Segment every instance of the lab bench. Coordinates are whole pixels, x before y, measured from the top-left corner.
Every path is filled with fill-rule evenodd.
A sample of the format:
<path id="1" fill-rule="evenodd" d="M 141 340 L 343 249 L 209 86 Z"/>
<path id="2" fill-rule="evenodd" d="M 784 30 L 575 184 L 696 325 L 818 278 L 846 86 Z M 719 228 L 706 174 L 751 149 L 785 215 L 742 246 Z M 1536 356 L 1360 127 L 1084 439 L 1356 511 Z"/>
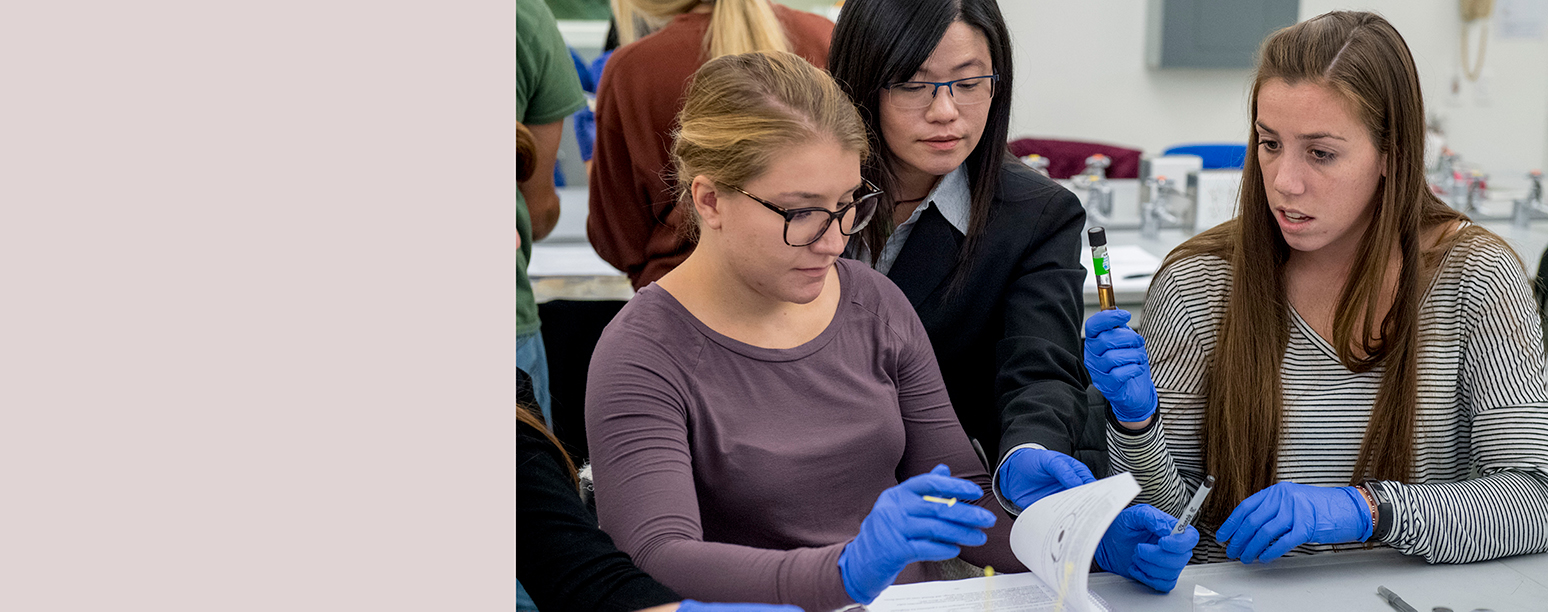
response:
<path id="1" fill-rule="evenodd" d="M 1391 612 L 1395 609 L 1377 595 L 1377 586 L 1387 587 L 1415 609 L 1428 611 L 1442 606 L 1458 612 L 1477 610 L 1548 610 L 1548 553 L 1520 556 L 1463 564 L 1430 564 L 1390 549 L 1339 552 L 1280 559 L 1269 563 L 1246 565 L 1236 561 L 1188 566 L 1180 575 L 1175 589 L 1165 595 L 1124 577 L 1105 573 L 1091 575 L 1088 586 L 1115 610 L 1177 611 L 1182 612 L 1207 608 L 1193 606 L 1195 585 L 1226 595 L 1243 595 L 1251 598 L 1250 609 L 1259 612 L 1298 611 L 1317 609 L 1348 611 Z"/>
<path id="2" fill-rule="evenodd" d="M 539 303 L 555 300 L 627 300 L 634 294 L 627 278 L 597 256 L 586 239 L 585 229 L 588 192 L 583 186 L 559 189 L 563 213 L 555 230 L 548 238 L 535 244 L 528 271 Z M 1175 228 L 1162 229 L 1155 238 L 1145 238 L 1138 229 L 1137 217 L 1128 206 L 1115 206 L 1115 213 L 1107 232 L 1117 303 L 1122 308 L 1137 311 L 1142 304 L 1156 266 L 1174 248 L 1192 236 L 1191 232 Z M 1504 238 L 1522 259 L 1529 278 L 1535 275 L 1538 262 L 1548 244 L 1548 223 L 1538 222 L 1527 228 L 1516 227 L 1506 218 L 1487 216 L 1479 224 Z M 1084 292 L 1087 314 L 1093 313 L 1098 303 L 1094 278 L 1088 273 Z M 1131 194 L 1137 194 L 1136 181 L 1115 180 L 1117 201 L 1122 202 Z M 1082 262 L 1090 270 L 1089 252 L 1083 241 Z"/>
<path id="3" fill-rule="evenodd" d="M 533 254 L 528 270 L 543 323 L 543 335 L 549 357 L 550 389 L 554 403 L 555 432 L 567 446 L 587 456 L 581 411 L 562 408 L 584 406 L 586 372 L 593 348 L 605 326 L 634 294 L 627 278 L 598 257 L 585 237 L 588 192 L 583 186 L 559 189 L 562 211 L 558 226 L 548 238 L 533 245 Z M 1154 238 L 1145 238 L 1135 225 L 1124 228 L 1121 216 L 1114 214 L 1119 224 L 1107 226 L 1108 245 L 1118 307 L 1130 311 L 1138 321 L 1143 315 L 1143 303 L 1154 271 L 1166 254 L 1193 235 L 1181 229 L 1161 229 Z M 1523 259 L 1529 278 L 1535 274 L 1537 263 L 1548 241 L 1548 223 L 1541 222 L 1528 228 L 1516 228 L 1507 220 L 1489 220 L 1480 224 L 1502 236 Z M 1083 320 L 1098 310 L 1095 282 L 1090 272 L 1086 274 Z M 1080 260 L 1089 270 L 1091 264 L 1088 246 L 1083 244 Z"/>

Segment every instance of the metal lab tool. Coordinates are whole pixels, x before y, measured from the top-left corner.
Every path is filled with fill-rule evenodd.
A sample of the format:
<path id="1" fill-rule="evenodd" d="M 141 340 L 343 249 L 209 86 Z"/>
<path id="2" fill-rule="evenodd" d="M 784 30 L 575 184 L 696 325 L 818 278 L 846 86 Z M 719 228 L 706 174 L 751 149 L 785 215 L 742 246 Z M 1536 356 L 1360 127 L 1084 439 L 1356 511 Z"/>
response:
<path id="1" fill-rule="evenodd" d="M 1394 593 L 1383 586 L 1378 586 L 1377 594 L 1385 600 L 1392 607 L 1399 612 L 1417 612 L 1417 610 L 1411 606 Z"/>

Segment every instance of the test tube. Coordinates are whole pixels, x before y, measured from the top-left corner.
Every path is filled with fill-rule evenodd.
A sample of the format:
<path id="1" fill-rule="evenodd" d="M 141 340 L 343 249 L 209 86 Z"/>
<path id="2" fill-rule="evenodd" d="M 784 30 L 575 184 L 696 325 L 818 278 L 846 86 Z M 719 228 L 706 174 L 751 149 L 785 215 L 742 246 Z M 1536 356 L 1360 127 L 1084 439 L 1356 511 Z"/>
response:
<path id="1" fill-rule="evenodd" d="M 1088 237 L 1093 259 L 1099 301 L 1101 310 L 1111 310 L 1116 309 L 1116 303 L 1109 265 L 1107 244 L 1104 227 L 1094 227 L 1088 230 Z"/>

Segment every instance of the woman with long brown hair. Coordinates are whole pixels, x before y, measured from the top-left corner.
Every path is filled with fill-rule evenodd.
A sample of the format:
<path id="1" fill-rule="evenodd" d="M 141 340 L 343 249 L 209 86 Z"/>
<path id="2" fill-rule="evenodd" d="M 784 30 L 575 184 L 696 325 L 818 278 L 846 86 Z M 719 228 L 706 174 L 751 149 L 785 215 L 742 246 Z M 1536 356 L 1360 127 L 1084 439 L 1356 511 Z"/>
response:
<path id="1" fill-rule="evenodd" d="M 1200 523 L 1216 533 L 1196 550 L 1195 560 L 1269 561 L 1282 555 L 1325 552 L 1342 543 L 1384 544 L 1432 562 L 1466 562 L 1548 550 L 1548 380 L 1538 319 L 1520 260 L 1503 241 L 1433 197 L 1426 184 L 1422 160 L 1425 117 L 1417 72 L 1405 41 L 1387 21 L 1372 13 L 1332 12 L 1282 30 L 1264 42 L 1251 98 L 1252 121 L 1238 218 L 1187 241 L 1168 256 L 1149 293 L 1139 335 L 1126 327 L 1127 313 L 1101 313 L 1087 321 L 1086 361 L 1094 382 L 1114 404 L 1109 438 L 1115 470 L 1132 470 L 1144 488 L 1139 500 L 1176 513 L 1207 474 L 1218 481 Z"/>

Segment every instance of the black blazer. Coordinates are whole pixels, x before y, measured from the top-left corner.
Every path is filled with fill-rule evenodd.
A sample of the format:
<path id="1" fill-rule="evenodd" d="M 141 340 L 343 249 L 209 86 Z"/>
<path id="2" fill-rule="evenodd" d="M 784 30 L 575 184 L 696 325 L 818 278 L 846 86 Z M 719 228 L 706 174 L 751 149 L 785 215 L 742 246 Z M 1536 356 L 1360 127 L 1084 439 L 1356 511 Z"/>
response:
<path id="1" fill-rule="evenodd" d="M 921 215 L 888 274 L 915 307 L 930 337 L 952 403 L 967 434 L 979 440 L 993 463 L 1018 444 L 1033 443 L 1076 457 L 1102 478 L 1109 469 L 1103 409 L 1087 405 L 1088 375 L 1082 363 L 1083 268 L 1079 262 L 1085 215 L 1076 195 L 1012 158 L 1002 168 L 1001 183 L 974 260 L 958 290 L 952 291 L 953 276 L 964 237 L 933 206 Z"/>

